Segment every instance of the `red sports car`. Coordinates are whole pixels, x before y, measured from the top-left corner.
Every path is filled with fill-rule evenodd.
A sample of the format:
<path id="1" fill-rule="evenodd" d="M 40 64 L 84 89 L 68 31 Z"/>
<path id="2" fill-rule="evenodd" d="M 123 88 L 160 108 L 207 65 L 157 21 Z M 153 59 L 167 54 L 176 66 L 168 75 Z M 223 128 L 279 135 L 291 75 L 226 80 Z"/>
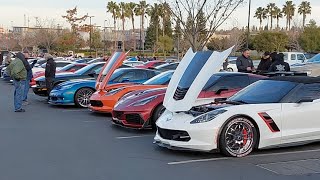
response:
<path id="1" fill-rule="evenodd" d="M 142 129 L 147 128 L 155 128 L 155 123 L 156 121 L 164 111 L 165 109 L 162 104 L 165 96 L 166 88 L 156 88 L 158 89 L 153 89 L 137 91 L 132 92 L 122 97 L 114 107 L 112 114 L 112 120 L 114 124 L 127 127 L 134 128 Z M 198 97 L 198 102 L 202 104 L 205 102 L 209 103 L 214 101 L 215 98 L 226 98 L 231 96 L 243 88 L 256 81 L 266 78 L 265 76 L 256 75 L 252 74 L 229 72 L 221 72 L 212 76 L 207 83 L 203 90 Z"/>
<path id="2" fill-rule="evenodd" d="M 166 64 L 166 62 L 157 60 L 153 60 L 155 61 L 150 61 L 146 62 L 142 65 L 135 66 L 138 68 L 147 68 L 151 69 L 157 66 L 164 64 Z"/>
<path id="3" fill-rule="evenodd" d="M 73 63 L 68 65 L 67 65 L 58 70 L 56 73 L 57 73 L 74 72 L 78 70 L 87 65 L 89 64 L 81 63 Z M 32 86 L 36 84 L 35 79 L 41 76 L 44 76 L 45 74 L 45 72 L 43 71 L 39 71 L 34 73 L 33 72 L 33 77 L 30 82 L 30 86 Z"/>

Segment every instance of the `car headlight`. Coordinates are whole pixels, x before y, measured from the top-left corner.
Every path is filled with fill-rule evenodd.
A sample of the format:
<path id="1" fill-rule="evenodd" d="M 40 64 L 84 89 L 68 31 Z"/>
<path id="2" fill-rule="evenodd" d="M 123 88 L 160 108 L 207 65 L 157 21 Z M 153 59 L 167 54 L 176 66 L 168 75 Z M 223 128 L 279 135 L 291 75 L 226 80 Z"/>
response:
<path id="1" fill-rule="evenodd" d="M 58 89 L 62 89 L 62 90 L 69 89 L 73 87 L 73 85 L 69 85 L 63 86 L 58 85 L 58 87 L 57 85 Z M 59 88 L 59 87 L 60 87 L 61 88 Z"/>
<path id="2" fill-rule="evenodd" d="M 227 111 L 228 110 L 221 109 L 217 109 L 219 110 L 215 110 L 199 116 L 195 119 L 190 122 L 190 124 L 194 124 L 208 122 L 212 120 L 218 116 L 219 115 Z"/>
<path id="3" fill-rule="evenodd" d="M 104 95 L 106 96 L 110 96 L 115 94 L 124 89 L 124 87 L 120 87 L 122 88 L 116 88 L 109 91 Z"/>
<path id="4" fill-rule="evenodd" d="M 134 106 L 141 106 L 149 103 L 153 100 L 159 96 L 157 95 L 153 96 L 151 96 L 147 98 L 140 100 L 132 104 Z"/>

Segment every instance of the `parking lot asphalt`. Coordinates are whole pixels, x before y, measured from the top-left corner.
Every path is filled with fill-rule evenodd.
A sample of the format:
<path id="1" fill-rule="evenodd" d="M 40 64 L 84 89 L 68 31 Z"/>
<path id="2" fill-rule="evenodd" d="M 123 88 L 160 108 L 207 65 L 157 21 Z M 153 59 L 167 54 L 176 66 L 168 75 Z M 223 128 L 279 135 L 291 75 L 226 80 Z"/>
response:
<path id="1" fill-rule="evenodd" d="M 30 105 L 25 107 L 26 113 L 13 113 L 13 86 L 0 80 L 0 180 L 133 180 L 137 179 L 168 180 L 194 180 L 221 179 L 246 180 L 281 180 L 320 179 L 320 142 L 309 145 L 288 148 L 258 151 L 244 158 L 234 158 L 224 157 L 219 154 L 214 154 L 190 152 L 180 152 L 163 149 L 152 144 L 154 131 L 139 131 L 112 126 L 109 115 L 94 114 L 85 109 L 78 109 L 74 107 L 55 107 L 45 103 L 45 98 L 36 96 L 30 89 L 29 98 Z"/>

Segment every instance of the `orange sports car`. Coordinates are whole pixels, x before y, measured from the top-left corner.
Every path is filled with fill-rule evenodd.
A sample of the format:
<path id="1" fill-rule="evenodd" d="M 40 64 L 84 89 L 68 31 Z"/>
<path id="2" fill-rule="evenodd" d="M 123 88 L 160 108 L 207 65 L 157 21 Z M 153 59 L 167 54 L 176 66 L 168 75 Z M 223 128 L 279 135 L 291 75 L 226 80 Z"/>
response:
<path id="1" fill-rule="evenodd" d="M 117 84 L 109 85 L 104 88 L 104 90 L 95 92 L 91 97 L 90 99 L 90 103 L 89 108 L 91 111 L 105 113 L 110 113 L 112 112 L 114 107 L 119 100 L 125 95 L 130 92 L 138 90 L 145 90 L 155 88 L 167 87 L 168 84 L 172 76 L 174 71 L 167 71 L 162 73 L 155 76 L 142 84 L 131 85 Z"/>

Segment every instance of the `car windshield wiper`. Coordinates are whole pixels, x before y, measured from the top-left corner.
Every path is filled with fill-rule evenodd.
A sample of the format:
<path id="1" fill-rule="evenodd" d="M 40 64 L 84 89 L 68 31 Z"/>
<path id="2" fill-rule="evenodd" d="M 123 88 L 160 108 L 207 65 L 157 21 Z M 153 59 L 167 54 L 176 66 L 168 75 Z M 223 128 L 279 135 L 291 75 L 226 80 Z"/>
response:
<path id="1" fill-rule="evenodd" d="M 249 104 L 246 102 L 241 100 L 235 101 L 229 100 L 224 101 L 222 102 L 224 103 L 236 105 Z"/>

